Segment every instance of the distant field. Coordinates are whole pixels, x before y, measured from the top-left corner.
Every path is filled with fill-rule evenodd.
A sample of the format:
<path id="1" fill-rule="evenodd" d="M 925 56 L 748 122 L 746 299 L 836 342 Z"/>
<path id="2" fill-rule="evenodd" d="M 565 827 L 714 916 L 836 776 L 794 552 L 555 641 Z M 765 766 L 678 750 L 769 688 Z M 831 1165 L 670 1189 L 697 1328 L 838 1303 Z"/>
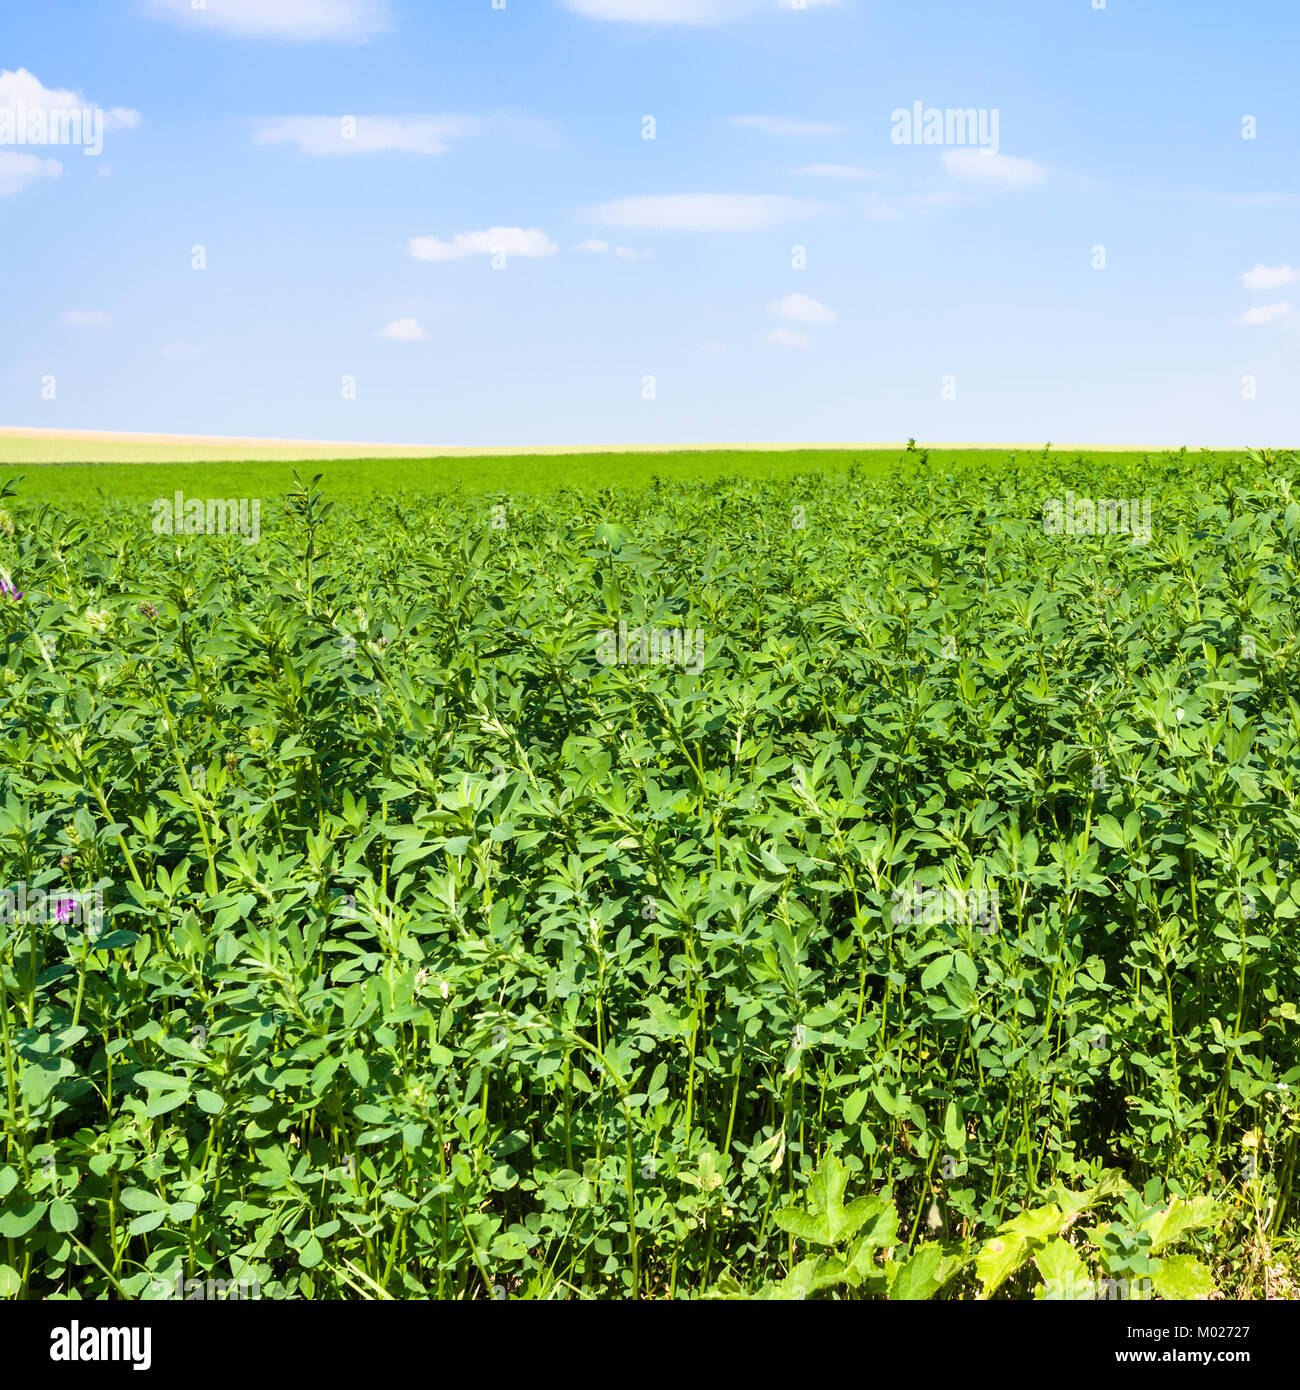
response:
<path id="1" fill-rule="evenodd" d="M 634 448 L 568 453 L 558 451 L 475 453 L 451 450 L 411 457 L 396 454 L 340 457 L 349 446 L 273 445 L 268 442 L 196 444 L 140 437 L 124 440 L 6 434 L 0 430 L 0 477 L 25 476 L 22 493 L 55 502 L 87 497 L 136 501 L 171 495 L 178 488 L 200 497 L 280 496 L 290 488 L 296 463 L 301 474 L 322 474 L 328 494 L 341 497 L 382 493 L 415 495 L 448 493 L 537 495 L 568 488 L 639 488 L 657 478 L 673 484 L 731 477 L 778 480 L 803 473 L 840 474 L 856 464 L 864 475 L 880 476 L 923 464 L 929 472 L 960 466 L 1000 470 L 1015 459 L 1041 458 L 1043 446 L 939 447 L 912 454 L 903 446 L 780 448 L 770 446 L 700 447 L 664 451 Z M 1053 458 L 1104 456 L 1109 466 L 1124 467 L 1173 452 L 1053 447 Z M 316 448 L 333 453 L 329 458 L 312 452 Z"/>
<path id="2" fill-rule="evenodd" d="M 803 472 L 834 473 L 845 471 L 857 458 L 865 471 L 881 474 L 897 467 L 906 451 L 873 454 L 808 451 L 755 454 L 736 452 L 641 454 L 584 454 L 550 457 L 541 455 L 403 459 L 385 458 L 314 461 L 255 460 L 234 462 L 61 465 L 28 469 L 21 491 L 52 501 L 70 501 L 83 497 L 136 501 L 171 495 L 178 488 L 200 497 L 280 496 L 291 488 L 295 466 L 303 477 L 320 473 L 329 496 L 358 497 L 375 494 L 425 495 L 451 493 L 536 495 L 574 486 L 583 490 L 642 487 L 656 477 L 672 482 L 699 481 L 729 476 L 780 478 Z M 22 470 L 0 463 L 0 476 L 12 476 Z M 1006 456 L 989 454 L 990 464 Z"/>
<path id="3" fill-rule="evenodd" d="M 355 443 L 185 435 L 45 430 L 0 426 L 0 463 L 52 464 L 111 463 L 131 464 L 363 459 L 425 459 L 618 455 L 722 453 L 895 452 L 903 444 L 856 441 L 847 442 L 723 443 L 682 443 L 666 445 L 539 446 L 503 448 Z M 926 446 L 938 450 L 1038 451 L 1038 444 L 946 441 Z M 1092 446 L 1056 445 L 1058 451 L 1125 453 L 1132 451 L 1121 446 Z"/>

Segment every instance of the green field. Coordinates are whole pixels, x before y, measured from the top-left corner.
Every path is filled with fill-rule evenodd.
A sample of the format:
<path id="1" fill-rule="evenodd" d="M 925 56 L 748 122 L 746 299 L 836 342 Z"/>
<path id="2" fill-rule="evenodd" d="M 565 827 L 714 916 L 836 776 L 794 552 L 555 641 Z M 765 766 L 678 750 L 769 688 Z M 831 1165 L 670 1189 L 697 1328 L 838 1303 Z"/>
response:
<path id="1" fill-rule="evenodd" d="M 0 468 L 9 476 L 26 475 L 26 492 L 68 505 L 85 498 L 100 503 L 150 500 L 171 495 L 179 488 L 194 497 L 276 497 L 291 488 L 294 474 L 320 475 L 331 497 L 360 499 L 376 494 L 442 494 L 459 491 L 469 494 L 538 495 L 573 488 L 586 490 L 639 488 L 658 478 L 667 484 L 700 483 L 727 478 L 776 479 L 844 473 L 853 466 L 862 476 L 907 475 L 921 464 L 922 454 L 906 449 L 846 449 L 649 451 L 621 453 L 455 454 L 414 458 L 256 459 L 155 460 L 155 453 L 164 446 L 131 446 L 131 460 L 86 463 L 48 462 L 20 455 L 35 453 L 63 454 L 67 448 L 19 449 L 26 441 L 0 439 Z M 987 478 L 1043 455 L 1042 449 L 926 449 L 925 470 L 965 469 Z M 1149 459 L 1175 456 L 1156 452 L 1053 450 L 1051 456 L 1104 458 L 1108 464 L 1141 469 Z"/>
<path id="2" fill-rule="evenodd" d="M 470 494 L 544 494 L 567 488 L 589 489 L 640 487 L 657 477 L 673 484 L 729 477 L 782 477 L 804 472 L 841 471 L 860 458 L 864 469 L 878 473 L 896 468 L 905 451 L 887 453 L 862 454 L 809 451 L 761 453 L 718 451 L 688 453 L 524 455 L 288 461 L 219 461 L 184 463 L 105 463 L 44 465 L 26 470 L 28 488 L 42 496 L 70 504 L 79 499 L 142 501 L 171 495 L 178 487 L 193 496 L 277 497 L 292 487 L 294 473 L 320 476 L 331 497 L 363 499 L 376 494 L 436 495 L 460 491 Z M 990 466 L 1005 456 L 988 455 Z"/>
<path id="3" fill-rule="evenodd" d="M 360 460 L 307 465 L 232 463 L 1 466 L 0 529 L 0 872 L 10 896 L 0 902 L 0 1295 L 161 1298 L 182 1270 L 293 1298 L 1078 1298 L 1121 1283 L 1129 1298 L 1295 1295 L 1300 864 L 1300 510 L 1293 455 L 894 450 Z M 155 534 L 152 502 L 187 497 L 260 501 L 259 533 Z"/>

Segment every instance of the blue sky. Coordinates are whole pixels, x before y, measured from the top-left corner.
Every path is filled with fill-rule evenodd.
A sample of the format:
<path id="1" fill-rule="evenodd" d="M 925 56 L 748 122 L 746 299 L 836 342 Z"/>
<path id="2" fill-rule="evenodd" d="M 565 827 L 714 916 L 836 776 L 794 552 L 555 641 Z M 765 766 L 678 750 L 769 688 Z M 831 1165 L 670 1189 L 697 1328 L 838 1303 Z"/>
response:
<path id="1" fill-rule="evenodd" d="M 56 0 L 8 6 L 0 39 L 0 141 L 5 111 L 82 106 L 104 113 L 103 150 L 0 142 L 0 424 L 23 426 L 484 446 L 699 442 L 1037 441 L 1206 446 L 1296 443 L 1300 430 L 1300 111 L 1293 97 L 1300 10 L 1293 0 L 1187 5 L 1170 0 L 1020 0 L 839 0 L 397 0 Z M 903 143 L 895 111 L 996 112 L 997 153 L 967 142 L 940 117 L 942 143 Z"/>

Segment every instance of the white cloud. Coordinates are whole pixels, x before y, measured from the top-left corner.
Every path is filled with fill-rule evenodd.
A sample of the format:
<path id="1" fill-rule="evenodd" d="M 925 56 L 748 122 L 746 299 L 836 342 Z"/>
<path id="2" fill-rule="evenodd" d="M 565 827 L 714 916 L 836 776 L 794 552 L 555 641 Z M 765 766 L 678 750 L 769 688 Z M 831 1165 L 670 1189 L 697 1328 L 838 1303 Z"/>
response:
<path id="1" fill-rule="evenodd" d="M 626 262 L 635 262 L 653 258 L 655 253 L 649 250 L 635 250 L 622 245 L 617 245 L 612 248 L 608 242 L 598 239 L 592 238 L 586 240 L 576 248 L 580 252 L 603 254 L 612 250 L 615 257 Z"/>
<path id="2" fill-rule="evenodd" d="M 57 159 L 43 159 L 33 155 L 12 153 L 0 150 L 0 198 L 13 196 L 21 192 L 33 181 L 44 178 L 56 179 L 61 177 L 63 166 Z"/>
<path id="3" fill-rule="evenodd" d="M 807 323 L 828 323 L 836 321 L 836 314 L 818 301 L 802 293 L 794 293 L 769 306 L 769 312 L 792 321 Z"/>
<path id="4" fill-rule="evenodd" d="M 444 262 L 480 255 L 493 256 L 503 251 L 507 257 L 543 258 L 556 254 L 558 249 L 541 229 L 495 227 L 484 231 L 463 233 L 446 242 L 430 237 L 412 238 L 408 246 L 413 259 L 428 262 Z"/>
<path id="5" fill-rule="evenodd" d="M 807 136 L 830 136 L 840 133 L 842 127 L 824 123 L 801 121 L 783 117 L 767 116 L 736 116 L 729 119 L 732 125 L 758 130 L 764 133 L 780 136 L 802 137 Z"/>
<path id="6" fill-rule="evenodd" d="M 239 35 L 292 40 L 356 40 L 386 32 L 391 28 L 385 0 L 207 0 L 203 8 L 196 10 L 192 0 L 147 0 L 147 12 L 154 17 Z"/>
<path id="7" fill-rule="evenodd" d="M 982 148 L 945 150 L 941 160 L 949 173 L 963 180 L 1013 189 L 1017 189 L 1041 183 L 1047 178 L 1045 168 L 1031 160 L 993 153 Z"/>
<path id="8" fill-rule="evenodd" d="M 798 175 L 803 175 L 842 180 L 883 182 L 890 181 L 890 176 L 854 166 L 829 163 L 819 163 L 804 166 L 794 171 Z"/>
<path id="9" fill-rule="evenodd" d="M 464 139 L 482 132 L 483 124 L 474 118 L 458 115 L 395 117 L 368 116 L 360 117 L 302 116 L 260 121 L 253 138 L 258 145 L 295 144 L 305 153 L 315 156 L 347 155 L 395 152 L 434 155 L 445 153 L 453 140 Z"/>
<path id="10" fill-rule="evenodd" d="M 787 329 L 779 329 L 769 332 L 763 341 L 769 346 L 776 346 L 794 349 L 808 349 L 811 345 L 811 341 L 806 335 Z"/>
<path id="11" fill-rule="evenodd" d="M 428 335 L 415 318 L 409 317 L 393 321 L 379 332 L 377 336 L 400 342 L 418 342 L 427 340 Z"/>
<path id="12" fill-rule="evenodd" d="M 1212 202 L 1230 206 L 1251 207 L 1279 207 L 1300 206 L 1300 194 L 1290 193 L 1211 193 L 1207 194 L 1194 195 Z"/>
<path id="13" fill-rule="evenodd" d="M 649 25 L 660 24 L 680 24 L 698 26 L 722 23 L 747 17 L 765 11 L 819 8 L 838 5 L 841 0 L 562 0 L 570 11 L 589 18 Z"/>
<path id="14" fill-rule="evenodd" d="M 0 107 L 11 108 L 24 104 L 30 108 L 49 109 L 53 107 L 65 107 L 82 106 L 83 100 L 80 94 L 70 89 L 47 89 L 34 74 L 23 67 L 16 70 L 0 69 Z"/>
<path id="15" fill-rule="evenodd" d="M 731 232 L 761 230 L 792 222 L 806 221 L 832 209 L 816 200 L 770 195 L 704 194 L 679 194 L 623 198 L 586 210 L 583 216 L 606 225 L 646 229 Z"/>
<path id="16" fill-rule="evenodd" d="M 163 350 L 163 356 L 174 359 L 184 359 L 195 358 L 201 355 L 206 350 L 200 345 L 186 340 L 178 340 L 165 344 Z"/>
<path id="17" fill-rule="evenodd" d="M 1276 289 L 1295 283 L 1300 279 L 1300 274 L 1289 265 L 1273 268 L 1258 263 L 1255 268 L 1242 276 L 1242 283 L 1245 289 L 1253 291 L 1260 291 Z"/>
<path id="18" fill-rule="evenodd" d="M 743 0 L 564 0 L 566 7 L 577 14 L 595 19 L 646 24 L 670 24 L 709 25 L 740 17 L 754 7 Z"/>
<path id="19" fill-rule="evenodd" d="M 71 310 L 64 313 L 60 320 L 60 324 L 68 326 L 97 327 L 109 327 L 111 320 L 109 314 L 96 311 Z"/>
<path id="20" fill-rule="evenodd" d="M 902 220 L 904 216 L 903 212 L 896 205 L 882 200 L 874 196 L 869 196 L 862 199 L 863 213 L 867 220 L 874 221 L 895 221 Z"/>
<path id="21" fill-rule="evenodd" d="M 938 207 L 948 206 L 962 201 L 962 196 L 950 190 L 942 190 L 923 195 L 913 195 L 908 198 L 908 203 L 924 213 Z"/>
<path id="22" fill-rule="evenodd" d="M 449 151 L 452 142 L 499 131 L 526 145 L 554 145 L 556 136 L 553 122 L 499 110 L 480 117 L 455 113 L 399 116 L 297 116 L 257 120 L 253 139 L 258 145 L 295 144 L 305 153 L 316 157 L 394 152 L 435 155 Z"/>
<path id="23" fill-rule="evenodd" d="M 24 67 L 16 70 L 0 70 L 0 109 L 15 112 L 24 107 L 29 111 L 37 110 L 46 111 L 57 110 L 66 111 L 103 110 L 104 130 L 108 132 L 135 129 L 141 124 L 141 112 L 129 108 L 117 107 L 105 110 L 76 90 L 46 88 L 36 76 Z"/>
<path id="24" fill-rule="evenodd" d="M 952 190 L 942 190 L 929 193 L 912 195 L 893 200 L 884 199 L 874 194 L 861 196 L 860 200 L 864 215 L 868 221 L 887 222 L 904 220 L 910 211 L 922 215 L 926 215 L 939 208 L 967 203 L 975 200 L 972 195 L 965 195 Z"/>
<path id="25" fill-rule="evenodd" d="M 1241 315 L 1237 320 L 1238 324 L 1253 326 L 1265 325 L 1294 314 L 1294 305 L 1287 300 L 1276 303 L 1258 306 Z"/>

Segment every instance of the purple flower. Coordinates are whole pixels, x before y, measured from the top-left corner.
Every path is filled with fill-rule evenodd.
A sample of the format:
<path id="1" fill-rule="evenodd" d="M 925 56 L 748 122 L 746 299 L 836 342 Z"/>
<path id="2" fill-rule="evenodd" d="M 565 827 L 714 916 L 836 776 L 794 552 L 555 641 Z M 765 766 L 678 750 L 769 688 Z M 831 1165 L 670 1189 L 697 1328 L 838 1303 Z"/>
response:
<path id="1" fill-rule="evenodd" d="M 15 586 L 7 579 L 0 578 L 0 592 L 8 599 L 13 602 L 20 602 L 24 597 L 24 593 L 16 590 Z"/>
<path id="2" fill-rule="evenodd" d="M 75 899 L 67 898 L 57 899 L 56 908 L 56 919 L 58 923 L 64 923 L 72 920 L 76 904 Z"/>

